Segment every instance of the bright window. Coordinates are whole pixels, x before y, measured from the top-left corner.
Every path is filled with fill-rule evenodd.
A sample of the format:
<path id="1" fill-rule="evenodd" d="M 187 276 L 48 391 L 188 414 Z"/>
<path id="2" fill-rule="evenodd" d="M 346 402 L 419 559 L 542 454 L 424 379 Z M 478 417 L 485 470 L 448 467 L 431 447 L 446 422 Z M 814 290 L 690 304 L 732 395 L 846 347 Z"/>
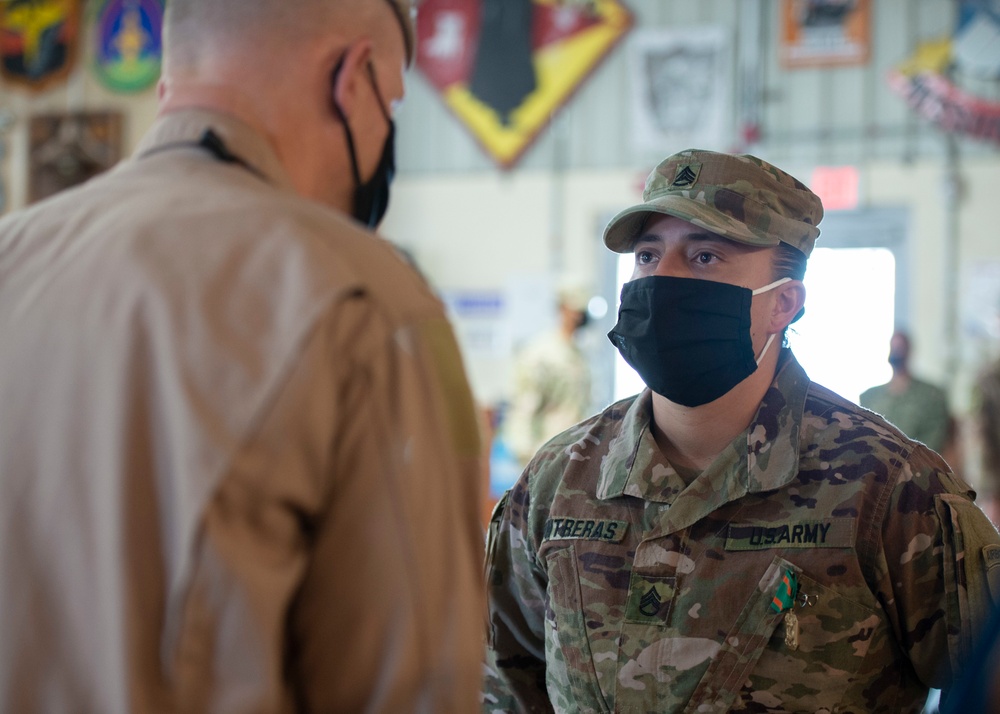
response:
<path id="1" fill-rule="evenodd" d="M 794 353 L 812 380 L 855 402 L 862 391 L 873 385 L 885 383 L 892 375 L 887 360 L 890 338 L 894 329 L 895 261 L 892 252 L 884 248 L 816 248 L 810 257 L 805 282 L 807 292 L 805 316 L 789 328 L 788 339 Z"/>

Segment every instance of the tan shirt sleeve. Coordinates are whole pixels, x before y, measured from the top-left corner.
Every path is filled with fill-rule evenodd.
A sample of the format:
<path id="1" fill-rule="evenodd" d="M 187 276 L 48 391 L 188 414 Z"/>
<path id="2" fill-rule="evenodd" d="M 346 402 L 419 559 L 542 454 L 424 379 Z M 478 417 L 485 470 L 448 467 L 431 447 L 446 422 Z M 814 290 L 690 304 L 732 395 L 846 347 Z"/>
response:
<path id="1" fill-rule="evenodd" d="M 373 712 L 467 712 L 476 709 L 482 636 L 482 532 L 479 522 L 478 433 L 472 404 L 451 333 L 443 317 L 430 316 L 423 322 L 394 327 L 364 295 L 345 299 L 318 328 L 252 440 L 241 449 L 208 512 L 195 575 L 185 610 L 180 669 L 199 701 L 186 702 L 185 710 L 214 710 L 224 703 L 211 701 L 211 692 L 263 688 L 280 710 Z"/>

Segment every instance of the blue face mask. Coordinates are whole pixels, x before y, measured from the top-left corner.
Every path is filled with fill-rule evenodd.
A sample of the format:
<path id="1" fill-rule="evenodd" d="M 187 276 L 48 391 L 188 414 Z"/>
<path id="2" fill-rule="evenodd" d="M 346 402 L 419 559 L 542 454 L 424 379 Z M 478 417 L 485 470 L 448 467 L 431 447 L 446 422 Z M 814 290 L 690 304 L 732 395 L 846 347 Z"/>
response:
<path id="1" fill-rule="evenodd" d="M 675 403 L 690 407 L 700 406 L 720 398 L 753 373 L 775 338 L 771 335 L 760 356 L 755 359 L 750 333 L 752 297 L 788 282 L 791 278 L 784 278 L 754 291 L 727 283 L 669 276 L 649 276 L 626 283 L 622 288 L 618 324 L 607 334 L 627 363 L 636 370 L 650 389 Z"/>
<path id="2" fill-rule="evenodd" d="M 367 69 L 370 80 L 382 114 L 388 125 L 388 132 L 379 162 L 372 176 L 366 182 L 361 179 L 353 137 L 344 113 L 334 99 L 333 105 L 342 122 L 345 131 L 355 185 L 352 214 L 356 219 L 371 228 L 375 228 L 381 221 L 388 207 L 390 185 L 394 177 L 395 170 L 394 153 L 394 124 L 383 102 L 377 83 L 373 67 L 369 62 Z M 343 64 L 338 64 L 331 78 L 331 86 L 335 81 Z"/>

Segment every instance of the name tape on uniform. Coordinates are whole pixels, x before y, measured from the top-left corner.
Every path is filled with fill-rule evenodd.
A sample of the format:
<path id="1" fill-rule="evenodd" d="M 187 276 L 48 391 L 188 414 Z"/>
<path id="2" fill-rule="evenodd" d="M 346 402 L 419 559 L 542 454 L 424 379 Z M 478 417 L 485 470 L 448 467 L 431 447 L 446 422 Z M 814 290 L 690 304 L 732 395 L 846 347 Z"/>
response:
<path id="1" fill-rule="evenodd" d="M 575 539 L 580 540 L 597 540 L 614 543 L 620 542 L 624 537 L 628 524 L 624 521 L 597 519 L 550 518 L 545 523 L 542 541 Z"/>
<path id="2" fill-rule="evenodd" d="M 729 524 L 725 549 L 729 551 L 738 551 L 761 550 L 776 548 L 835 548 L 852 546 L 854 539 L 855 518 L 834 518 L 830 519 L 780 523 L 748 524 Z"/>

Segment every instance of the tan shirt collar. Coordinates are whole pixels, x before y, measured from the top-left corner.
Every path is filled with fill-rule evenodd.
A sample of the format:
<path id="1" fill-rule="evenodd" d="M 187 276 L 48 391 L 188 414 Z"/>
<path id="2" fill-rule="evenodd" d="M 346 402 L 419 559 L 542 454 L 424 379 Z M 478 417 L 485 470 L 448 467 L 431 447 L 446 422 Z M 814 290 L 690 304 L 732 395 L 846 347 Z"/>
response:
<path id="1" fill-rule="evenodd" d="M 175 145 L 181 148 L 186 144 L 195 149 L 207 130 L 211 129 L 223 142 L 227 151 L 238 158 L 276 187 L 290 190 L 294 188 L 288 175 L 270 143 L 254 128 L 230 115 L 206 109 L 194 108 L 173 111 L 160 116 L 142 139 L 133 155 L 132 160 L 141 160 L 145 157 L 168 150 Z"/>

